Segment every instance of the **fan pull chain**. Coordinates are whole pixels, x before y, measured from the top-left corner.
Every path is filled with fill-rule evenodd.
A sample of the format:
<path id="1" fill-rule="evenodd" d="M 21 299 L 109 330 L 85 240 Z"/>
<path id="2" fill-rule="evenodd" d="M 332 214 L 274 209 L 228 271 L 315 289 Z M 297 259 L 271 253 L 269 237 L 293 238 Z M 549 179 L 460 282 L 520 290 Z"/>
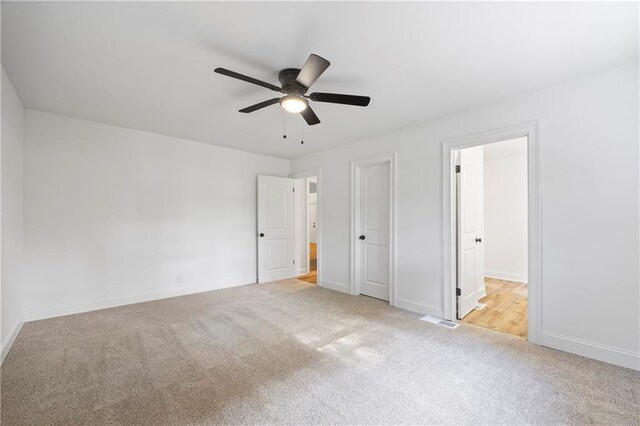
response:
<path id="1" fill-rule="evenodd" d="M 282 111 L 283 123 L 283 139 L 285 139 L 287 138 L 286 131 L 286 118 L 284 110 Z"/>
<path id="2" fill-rule="evenodd" d="M 304 124 L 302 120 L 300 120 L 301 126 L 301 142 L 299 143 L 304 144 Z"/>

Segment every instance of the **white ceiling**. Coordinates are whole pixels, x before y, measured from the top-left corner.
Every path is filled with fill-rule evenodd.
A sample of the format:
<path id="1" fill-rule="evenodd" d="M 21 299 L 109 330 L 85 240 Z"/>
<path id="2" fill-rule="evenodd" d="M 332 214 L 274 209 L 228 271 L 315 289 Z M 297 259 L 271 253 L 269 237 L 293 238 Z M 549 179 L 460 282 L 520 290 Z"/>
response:
<path id="1" fill-rule="evenodd" d="M 328 3 L 85 2 L 2 2 L 2 62 L 26 107 L 286 158 L 293 158 L 369 137 L 638 59 L 638 3 L 628 3 L 476 3 Z M 314 103 L 313 107 L 323 123 L 313 127 L 304 126 L 304 145 L 299 144 L 302 120 L 298 115 L 287 117 L 288 139 L 282 140 L 283 112 L 278 105 L 248 115 L 236 110 L 274 96 L 272 91 L 212 73 L 218 65 L 277 84 L 277 72 L 284 67 L 300 67 L 311 52 L 329 59 L 332 64 L 311 90 L 372 96 L 369 108 Z"/>

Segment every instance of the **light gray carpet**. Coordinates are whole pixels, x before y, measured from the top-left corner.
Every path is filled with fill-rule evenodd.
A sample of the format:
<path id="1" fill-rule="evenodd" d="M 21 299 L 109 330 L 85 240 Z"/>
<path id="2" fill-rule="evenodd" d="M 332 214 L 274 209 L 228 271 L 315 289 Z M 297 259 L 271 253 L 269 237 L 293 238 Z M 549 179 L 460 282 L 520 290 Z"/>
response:
<path id="1" fill-rule="evenodd" d="M 25 324 L 1 370 L 2 424 L 240 424 L 448 424 L 509 423 L 640 424 L 640 373 L 530 344 L 518 338 L 466 325 L 453 331 L 418 320 L 419 316 L 367 297 L 352 297 L 295 280 L 248 286 L 128 306 Z"/>

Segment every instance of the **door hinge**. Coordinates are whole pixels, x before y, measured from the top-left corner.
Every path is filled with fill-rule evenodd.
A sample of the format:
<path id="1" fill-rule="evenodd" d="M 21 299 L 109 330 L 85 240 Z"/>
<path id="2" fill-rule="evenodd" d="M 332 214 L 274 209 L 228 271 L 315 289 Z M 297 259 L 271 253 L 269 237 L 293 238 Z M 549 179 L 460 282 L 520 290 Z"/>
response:
<path id="1" fill-rule="evenodd" d="M 291 189 L 293 189 L 293 192 L 295 192 L 295 187 Z"/>
<path id="2" fill-rule="evenodd" d="M 460 165 L 456 165 L 455 168 L 455 173 L 460 173 L 461 170 L 461 166 Z"/>
<path id="3" fill-rule="evenodd" d="M 456 288 L 456 296 L 461 296 L 461 290 L 460 288 Z"/>

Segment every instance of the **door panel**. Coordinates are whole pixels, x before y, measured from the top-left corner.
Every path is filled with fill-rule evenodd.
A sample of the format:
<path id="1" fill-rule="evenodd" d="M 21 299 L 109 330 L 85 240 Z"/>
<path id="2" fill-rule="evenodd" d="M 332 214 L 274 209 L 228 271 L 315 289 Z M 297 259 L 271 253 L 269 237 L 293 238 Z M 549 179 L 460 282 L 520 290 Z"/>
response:
<path id="1" fill-rule="evenodd" d="M 367 264 L 376 265 L 376 267 L 370 267 L 366 269 L 367 276 L 365 278 L 366 281 L 371 284 L 375 284 L 383 286 L 388 286 L 389 271 L 388 262 L 380 262 L 380 259 L 389 259 L 389 254 L 388 247 L 382 245 L 366 244 L 366 258 Z"/>
<path id="2" fill-rule="evenodd" d="M 358 267 L 357 274 L 359 293 L 388 301 L 390 297 L 390 188 L 389 163 L 364 167 L 360 168 L 359 191 L 359 225 L 358 236 L 363 235 L 365 239 L 358 239 L 357 255 Z"/>
<path id="3" fill-rule="evenodd" d="M 294 216 L 293 179 L 268 176 L 258 176 L 258 282 L 266 282 L 294 277 L 295 272 L 293 260 L 294 256 L 294 229 L 295 221 Z"/>
<path id="4" fill-rule="evenodd" d="M 457 174 L 457 232 L 458 280 L 457 284 L 460 294 L 457 298 L 457 318 L 462 319 L 477 306 L 479 297 L 484 293 L 484 246 L 482 240 L 484 231 L 483 172 L 483 146 L 459 150 L 458 155 L 458 162 L 461 171 Z"/>
<path id="5" fill-rule="evenodd" d="M 309 205 L 309 243 L 317 243 L 317 203 L 313 203 Z"/>

